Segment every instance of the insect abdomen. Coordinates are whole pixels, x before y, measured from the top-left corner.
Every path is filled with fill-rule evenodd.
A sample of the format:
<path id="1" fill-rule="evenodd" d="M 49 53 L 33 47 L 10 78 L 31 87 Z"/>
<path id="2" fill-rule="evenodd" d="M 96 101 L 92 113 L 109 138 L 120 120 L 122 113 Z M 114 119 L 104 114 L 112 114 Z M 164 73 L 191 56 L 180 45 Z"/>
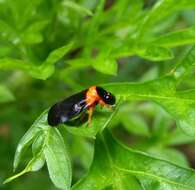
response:
<path id="1" fill-rule="evenodd" d="M 48 113 L 48 124 L 51 126 L 56 126 L 67 121 L 68 119 L 68 118 L 63 112 L 62 114 L 62 110 L 61 107 L 59 103 L 58 103 L 54 105 L 50 108 L 50 109 Z"/>

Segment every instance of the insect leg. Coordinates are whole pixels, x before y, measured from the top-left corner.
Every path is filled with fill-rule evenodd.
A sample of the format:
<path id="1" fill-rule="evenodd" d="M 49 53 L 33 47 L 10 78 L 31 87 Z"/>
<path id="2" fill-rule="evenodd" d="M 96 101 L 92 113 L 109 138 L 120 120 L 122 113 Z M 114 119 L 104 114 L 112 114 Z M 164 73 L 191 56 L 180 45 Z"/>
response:
<path id="1" fill-rule="evenodd" d="M 91 120 L 94 107 L 90 107 L 88 110 L 88 127 L 91 127 Z"/>
<path id="2" fill-rule="evenodd" d="M 113 106 L 111 105 L 106 104 L 101 100 L 100 99 L 99 103 L 101 107 L 101 108 L 105 107 L 109 109 L 111 111 L 113 111 Z"/>

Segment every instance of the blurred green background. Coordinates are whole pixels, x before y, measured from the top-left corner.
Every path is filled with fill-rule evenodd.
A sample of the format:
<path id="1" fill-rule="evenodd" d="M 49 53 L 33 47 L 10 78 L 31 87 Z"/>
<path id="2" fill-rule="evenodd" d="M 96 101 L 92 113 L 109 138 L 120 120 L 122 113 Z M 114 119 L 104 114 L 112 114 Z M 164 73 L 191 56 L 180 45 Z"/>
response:
<path id="1" fill-rule="evenodd" d="M 157 1 L 153 0 L 108 0 L 104 1 L 92 0 L 77 0 L 73 1 L 51 0 L 0 0 L 0 84 L 6 87 L 8 100 L 1 101 L 0 118 L 0 189 L 7 190 L 39 189 L 43 188 L 49 190 L 56 189 L 50 182 L 46 168 L 36 173 L 30 173 L 6 185 L 2 185 L 3 180 L 7 177 L 12 175 L 12 166 L 15 150 L 18 142 L 36 118 L 47 108 L 57 101 L 72 94 L 95 84 L 126 81 L 135 82 L 145 81 L 158 78 L 169 72 L 172 67 L 182 56 L 188 47 L 187 43 L 173 49 L 175 58 L 166 60 L 143 59 L 143 57 L 124 50 L 133 43 L 140 25 L 146 15 Z M 143 151 L 185 167 L 195 167 L 195 159 L 194 140 L 183 133 L 180 129 L 176 128 L 174 120 L 159 106 L 150 102 L 125 102 L 112 122 L 114 134 L 126 144 Z M 63 131 L 72 158 L 73 166 L 73 184 L 87 171 L 92 159 L 93 151 L 93 140 L 74 136 Z M 156 37 L 165 33 L 189 27 L 195 24 L 195 10 L 174 11 L 159 19 L 144 38 L 144 43 Z M 26 62 L 37 67 L 43 63 L 51 51 L 73 42 L 71 50 L 55 63 L 55 72 L 42 80 L 35 77 L 22 65 Z M 193 77 L 194 70 L 182 83 L 178 88 L 182 89 L 195 87 L 195 81 Z M 6 58 L 24 60 L 19 66 L 13 61 Z M 191 34 L 195 39 L 195 28 Z"/>

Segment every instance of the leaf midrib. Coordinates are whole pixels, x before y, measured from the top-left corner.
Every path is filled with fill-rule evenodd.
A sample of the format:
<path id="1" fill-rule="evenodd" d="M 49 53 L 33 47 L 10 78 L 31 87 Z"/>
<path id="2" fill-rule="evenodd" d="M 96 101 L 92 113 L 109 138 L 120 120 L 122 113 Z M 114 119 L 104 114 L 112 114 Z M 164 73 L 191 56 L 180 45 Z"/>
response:
<path id="1" fill-rule="evenodd" d="M 134 96 L 146 99 L 156 99 L 171 100 L 175 100 L 179 101 L 180 100 L 187 101 L 195 103 L 195 99 L 187 98 L 180 97 L 174 96 L 167 96 L 151 95 L 141 95 L 132 93 L 131 95 L 125 94 L 121 94 L 117 96 L 127 98 L 133 96 Z"/>
<path id="2" fill-rule="evenodd" d="M 109 149 L 105 140 L 103 136 L 102 138 L 102 141 L 105 147 L 108 157 L 110 168 L 111 168 L 113 172 L 112 171 L 112 176 L 114 176 L 114 175 L 117 171 L 117 170 L 128 173 L 133 174 L 131 175 L 136 176 L 136 174 L 142 176 L 146 175 L 147 176 L 152 178 L 155 179 L 160 182 L 163 181 L 170 184 L 181 187 L 188 188 L 190 190 L 195 190 L 195 188 L 193 188 L 190 186 L 179 183 L 178 183 L 174 181 L 169 180 L 169 179 L 154 175 L 153 174 L 141 171 L 132 170 L 128 170 L 123 168 L 118 167 L 114 162 L 110 153 Z M 125 147 L 120 147 L 123 148 Z"/>
<path id="3" fill-rule="evenodd" d="M 174 181 L 169 180 L 169 179 L 154 175 L 153 174 L 140 171 L 133 170 L 129 170 L 122 168 L 121 168 L 117 166 L 114 166 L 120 171 L 121 171 L 135 175 L 137 175 L 135 174 L 142 176 L 140 175 L 144 176 L 145 175 L 157 180 L 157 181 L 161 182 L 160 181 L 168 182 L 166 183 L 172 184 L 176 186 L 184 187 L 189 189 L 190 190 L 195 190 L 195 188 L 193 188 L 190 186 L 179 183 L 178 183 Z"/>
<path id="4" fill-rule="evenodd" d="M 59 161 L 55 155 L 54 152 L 50 147 L 49 145 L 48 147 L 48 143 L 50 138 L 49 138 L 51 135 L 51 130 L 52 128 L 48 130 L 48 133 L 46 137 L 47 141 L 46 139 L 47 144 L 46 142 L 45 147 L 47 147 L 48 151 L 53 154 L 50 154 L 50 157 L 51 155 L 53 159 L 56 160 L 56 163 L 59 163 L 58 165 L 60 169 L 59 171 L 63 171 L 63 167 L 62 169 L 61 165 Z M 67 162 L 67 157 L 66 160 Z M 69 170 L 69 165 L 68 168 Z M 69 180 L 70 182 L 70 179 Z M 68 188 L 68 185 L 67 186 Z"/>

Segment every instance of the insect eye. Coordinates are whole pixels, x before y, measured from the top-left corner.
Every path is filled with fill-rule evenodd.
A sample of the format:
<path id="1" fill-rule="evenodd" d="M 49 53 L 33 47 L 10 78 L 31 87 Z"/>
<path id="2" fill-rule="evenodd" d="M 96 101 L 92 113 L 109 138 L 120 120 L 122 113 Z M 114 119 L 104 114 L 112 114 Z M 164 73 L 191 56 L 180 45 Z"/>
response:
<path id="1" fill-rule="evenodd" d="M 107 94 L 105 98 L 108 99 L 111 97 L 108 95 Z"/>

